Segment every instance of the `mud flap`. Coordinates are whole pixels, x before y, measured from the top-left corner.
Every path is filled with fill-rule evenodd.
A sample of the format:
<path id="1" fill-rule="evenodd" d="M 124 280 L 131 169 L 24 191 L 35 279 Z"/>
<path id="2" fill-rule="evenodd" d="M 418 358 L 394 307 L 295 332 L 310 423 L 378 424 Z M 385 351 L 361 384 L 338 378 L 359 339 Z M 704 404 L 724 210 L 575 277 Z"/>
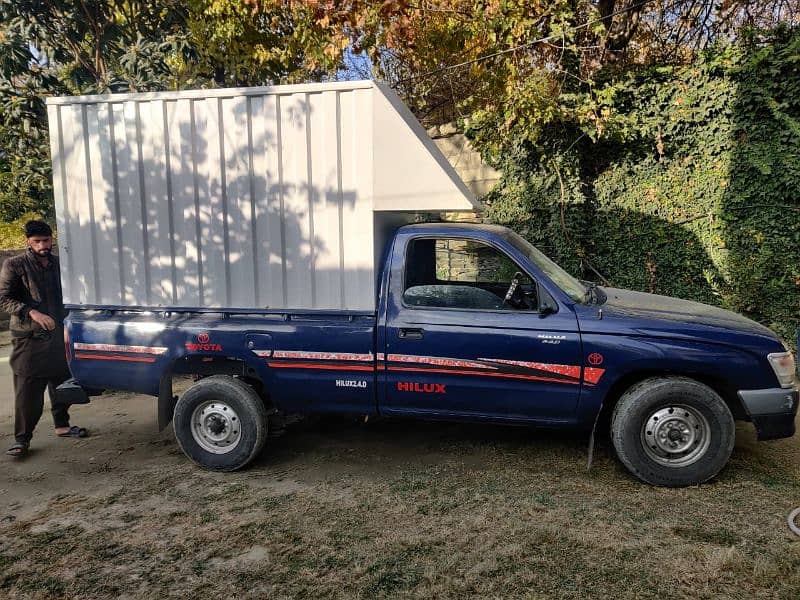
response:
<path id="1" fill-rule="evenodd" d="M 599 422 L 603 407 L 603 404 L 601 403 L 594 421 L 594 423 L 590 433 L 587 456 L 587 472 L 591 469 L 593 460 L 595 440 L 595 435 L 597 426 Z"/>
<path id="2" fill-rule="evenodd" d="M 160 432 L 172 421 L 174 410 L 178 397 L 173 395 L 172 390 L 172 378 L 171 373 L 166 373 L 160 378 L 158 404 L 158 427 Z"/>

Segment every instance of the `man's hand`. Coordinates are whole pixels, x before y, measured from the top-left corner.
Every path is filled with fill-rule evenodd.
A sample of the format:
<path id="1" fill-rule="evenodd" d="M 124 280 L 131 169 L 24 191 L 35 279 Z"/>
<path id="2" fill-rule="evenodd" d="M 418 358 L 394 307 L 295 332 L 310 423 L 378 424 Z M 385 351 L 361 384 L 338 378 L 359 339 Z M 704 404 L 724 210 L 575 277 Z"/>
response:
<path id="1" fill-rule="evenodd" d="M 39 311 L 34 309 L 29 312 L 30 318 L 44 329 L 48 331 L 51 331 L 55 329 L 55 321 L 49 316 Z"/>

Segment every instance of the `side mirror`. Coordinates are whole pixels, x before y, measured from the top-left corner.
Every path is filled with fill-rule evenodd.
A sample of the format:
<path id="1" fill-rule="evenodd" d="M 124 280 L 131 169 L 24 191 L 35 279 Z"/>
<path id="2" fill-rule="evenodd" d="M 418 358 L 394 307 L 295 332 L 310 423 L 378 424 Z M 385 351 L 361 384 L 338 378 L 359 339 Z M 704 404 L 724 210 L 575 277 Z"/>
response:
<path id="1" fill-rule="evenodd" d="M 544 304 L 539 307 L 538 313 L 540 318 L 543 318 L 558 311 L 553 307 L 548 304 Z"/>
<path id="2" fill-rule="evenodd" d="M 544 290 L 539 285 L 538 290 L 539 302 L 538 313 L 540 318 L 543 318 L 551 314 L 558 312 L 558 308 L 554 299 Z"/>

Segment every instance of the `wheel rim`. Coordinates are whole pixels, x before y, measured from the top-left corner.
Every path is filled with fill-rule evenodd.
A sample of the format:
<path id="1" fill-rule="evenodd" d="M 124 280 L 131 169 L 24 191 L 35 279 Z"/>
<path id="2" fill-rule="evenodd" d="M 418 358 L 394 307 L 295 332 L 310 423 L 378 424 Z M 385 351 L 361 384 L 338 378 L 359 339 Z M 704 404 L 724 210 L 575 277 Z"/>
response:
<path id="1" fill-rule="evenodd" d="M 644 422 L 641 431 L 641 440 L 646 454 L 658 464 L 670 467 L 685 467 L 698 461 L 708 450 L 711 440 L 711 430 L 707 420 L 697 409 L 684 405 L 676 404 L 661 408 L 651 413 Z"/>
<path id="2" fill-rule="evenodd" d="M 204 450 L 216 454 L 225 454 L 234 450 L 241 440 L 241 424 L 238 414 L 230 405 L 223 401 L 215 400 L 202 403 L 193 411 L 191 421 L 191 429 L 193 438 Z"/>

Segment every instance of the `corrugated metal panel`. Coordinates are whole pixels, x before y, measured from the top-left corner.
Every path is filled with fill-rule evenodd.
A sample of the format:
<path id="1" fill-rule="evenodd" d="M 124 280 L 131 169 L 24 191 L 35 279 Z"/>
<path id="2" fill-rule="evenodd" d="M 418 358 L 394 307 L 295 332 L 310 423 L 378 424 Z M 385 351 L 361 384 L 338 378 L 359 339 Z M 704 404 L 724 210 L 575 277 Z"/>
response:
<path id="1" fill-rule="evenodd" d="M 422 172 L 433 195 L 429 210 L 471 207 L 470 200 L 452 181 L 452 175 L 420 140 L 399 135 L 410 123 L 385 97 L 394 94 L 365 81 L 337 84 L 48 99 L 64 295 L 66 304 L 167 307 L 286 308 L 373 310 L 376 242 L 373 210 L 384 210 L 391 193 L 409 205 L 395 209 L 425 209 L 424 189 L 415 183 L 413 203 L 399 190 L 385 191 Z M 413 164 L 376 165 L 376 160 L 392 162 L 392 152 L 413 160 Z M 377 132 L 376 122 L 387 131 Z"/>
<path id="2" fill-rule="evenodd" d="M 372 155 L 375 139 L 373 131 L 372 92 L 357 90 L 352 92 L 340 94 L 342 175 L 342 247 L 344 268 L 344 303 L 362 308 L 373 307 L 374 293 L 370 299 L 362 297 L 361 290 L 367 289 L 374 290 L 372 253 L 373 249 L 373 229 L 372 208 L 373 182 Z M 370 197 L 370 204 L 362 203 L 354 190 L 364 190 Z M 362 143 L 363 139 L 371 140 L 369 144 Z"/>
<path id="3" fill-rule="evenodd" d="M 284 237 L 281 219 L 283 198 L 279 146 L 279 130 L 271 125 L 277 122 L 280 99 L 276 96 L 255 97 L 251 99 L 253 163 L 253 197 L 260 200 L 255 203 L 255 248 L 257 271 L 255 276 L 256 286 L 256 306 L 282 307 L 286 305 L 285 289 L 284 248 Z"/>
<path id="4" fill-rule="evenodd" d="M 173 305 L 202 306 L 200 295 L 199 242 L 196 197 L 194 153 L 194 128 L 192 114 L 192 101 L 187 99 L 166 102 L 166 140 L 165 154 L 168 158 L 168 185 L 166 191 L 166 202 L 171 207 L 172 229 L 172 277 L 174 284 Z"/>

